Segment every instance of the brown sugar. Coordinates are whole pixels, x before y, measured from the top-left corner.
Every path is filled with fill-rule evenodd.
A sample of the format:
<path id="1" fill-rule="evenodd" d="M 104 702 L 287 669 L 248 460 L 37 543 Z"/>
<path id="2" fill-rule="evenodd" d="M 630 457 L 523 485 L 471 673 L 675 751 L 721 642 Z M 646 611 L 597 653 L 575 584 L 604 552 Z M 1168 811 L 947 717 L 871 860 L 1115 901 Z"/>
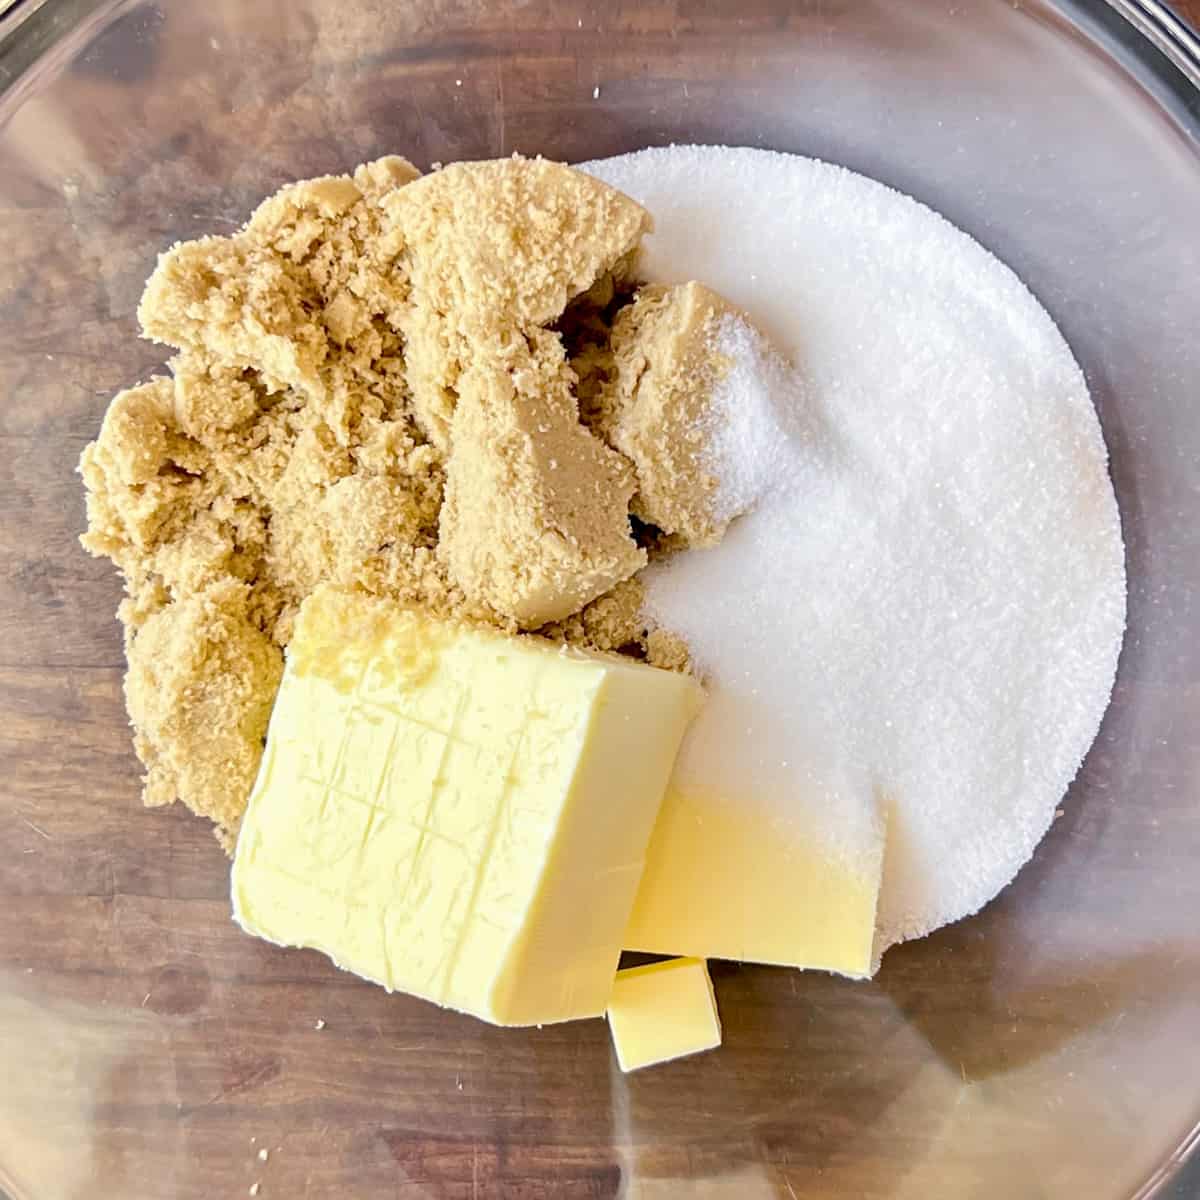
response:
<path id="1" fill-rule="evenodd" d="M 651 221 L 635 202 L 591 178 L 554 163 L 505 161 L 453 165 L 385 198 L 393 245 L 402 247 L 411 287 L 410 301 L 400 312 L 414 410 L 433 444 L 448 452 L 446 495 L 441 517 L 439 551 L 451 576 L 468 595 L 528 630 L 567 616 L 639 569 L 647 560 L 630 535 L 629 502 L 635 482 L 628 462 L 582 426 L 562 340 L 544 327 L 559 318 L 570 300 L 629 259 Z"/>
<path id="2" fill-rule="evenodd" d="M 692 282 L 673 287 L 650 286 L 639 290 L 636 300 L 618 313 L 611 330 L 606 382 L 597 389 L 592 426 L 635 465 L 638 489 L 630 507 L 636 516 L 666 533 L 678 535 L 684 545 L 705 546 L 719 541 L 729 521 L 716 513 L 717 480 L 704 458 L 711 424 L 707 412 L 714 388 L 731 366 L 715 346 L 715 334 L 722 317 L 745 318 L 745 314 L 703 284 Z"/>
<path id="3" fill-rule="evenodd" d="M 630 534 L 629 502 L 635 487 L 631 464 L 588 431 L 579 421 L 570 372 L 558 337 L 540 330 L 513 351 L 510 371 L 470 367 L 460 379 L 461 391 L 451 423 L 452 451 L 447 469 L 446 497 L 441 516 L 439 550 L 452 576 L 463 588 L 528 630 L 563 618 L 634 574 L 647 559 Z"/>
<path id="4" fill-rule="evenodd" d="M 256 774 L 275 692 L 282 674 L 283 657 L 279 648 L 257 628 L 248 615 L 248 586 L 225 577 L 157 611 L 143 623 L 127 645 L 129 665 L 125 686 L 127 705 L 135 730 L 135 746 L 146 768 L 145 804 L 167 804 L 179 797 L 227 831 L 235 827 Z"/>
<path id="5" fill-rule="evenodd" d="M 631 199 L 588 176 L 554 162 L 514 159 L 455 164 L 391 193 L 381 202 L 390 222 L 387 248 L 405 254 L 412 301 L 398 315 L 405 338 L 409 381 L 415 409 L 433 444 L 447 450 L 459 378 L 468 362 L 502 367 L 524 333 L 548 326 L 560 317 L 569 301 L 630 257 L 651 225 L 649 214 Z"/>
<path id="6" fill-rule="evenodd" d="M 111 558 L 124 574 L 127 595 L 120 608 L 129 659 L 126 694 L 149 805 L 179 800 L 215 821 L 225 845 L 235 833 L 255 771 L 295 612 L 312 588 L 324 581 L 510 630 L 541 625 L 548 636 L 680 667 L 687 657 L 677 641 L 645 626 L 635 572 L 647 557 L 630 532 L 629 505 L 637 482 L 631 461 L 580 422 L 574 373 L 554 324 L 575 296 L 628 279 L 648 215 L 621 194 L 564 167 L 519 159 L 453 168 L 422 180 L 405 160 L 390 157 L 343 175 L 294 184 L 263 203 L 241 232 L 176 246 L 161 257 L 138 310 L 145 334 L 176 349 L 168 374 L 118 394 L 79 466 L 88 492 L 87 550 Z"/>

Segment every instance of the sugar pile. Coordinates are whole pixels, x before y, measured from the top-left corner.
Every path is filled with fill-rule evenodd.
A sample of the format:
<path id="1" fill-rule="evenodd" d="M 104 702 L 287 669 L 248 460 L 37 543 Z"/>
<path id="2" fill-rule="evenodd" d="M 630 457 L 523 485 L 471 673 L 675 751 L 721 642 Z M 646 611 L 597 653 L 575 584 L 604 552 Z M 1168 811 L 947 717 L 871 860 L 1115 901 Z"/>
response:
<path id="1" fill-rule="evenodd" d="M 655 283 L 700 278 L 748 311 L 796 367 L 793 375 L 767 369 L 757 389 L 740 380 L 726 399 L 746 402 L 713 446 L 731 503 L 756 494 L 759 507 L 735 523 L 719 547 L 676 557 L 649 573 L 649 613 L 686 637 L 710 683 L 711 700 L 685 742 L 676 778 L 762 807 L 774 819 L 849 835 L 878 804 L 886 811 L 889 831 L 876 939 L 880 950 L 976 911 L 1005 885 L 1032 853 L 1096 733 L 1110 694 L 1124 627 L 1125 581 L 1119 521 L 1099 425 L 1078 366 L 1050 318 L 1012 272 L 960 231 L 915 201 L 849 171 L 802 158 L 759 151 L 687 146 L 645 151 L 585 168 L 644 203 L 656 216 L 643 268 Z"/>

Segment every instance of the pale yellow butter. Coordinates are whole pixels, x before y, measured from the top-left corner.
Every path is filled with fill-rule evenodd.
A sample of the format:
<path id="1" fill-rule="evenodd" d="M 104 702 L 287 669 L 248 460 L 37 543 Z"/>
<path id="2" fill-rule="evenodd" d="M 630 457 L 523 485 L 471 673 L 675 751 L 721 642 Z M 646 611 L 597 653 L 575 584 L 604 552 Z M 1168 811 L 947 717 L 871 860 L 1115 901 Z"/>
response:
<path id="1" fill-rule="evenodd" d="M 677 958 L 617 972 L 607 1013 L 617 1058 L 622 1071 L 628 1072 L 714 1048 L 721 1044 L 721 1029 L 712 986 L 705 961 L 695 958 Z"/>
<path id="2" fill-rule="evenodd" d="M 502 1025 L 525 1025 L 601 1015 L 606 1007 L 650 832 L 685 727 L 700 705 L 701 691 L 692 679 L 621 659 L 569 651 L 532 638 L 511 638 L 433 619 L 352 593 L 320 588 L 302 605 L 271 724 L 263 763 L 241 828 L 231 881 L 235 917 L 246 930 L 277 943 L 317 948 L 358 975 Z"/>
<path id="3" fill-rule="evenodd" d="M 769 814 L 753 801 L 735 802 L 670 787 L 665 798 L 647 856 L 646 867 L 625 940 L 625 949 L 821 969 L 856 977 L 869 977 L 875 969 L 873 949 L 877 901 L 882 877 L 885 841 L 883 820 L 864 822 L 853 856 L 831 854 L 819 828 Z"/>

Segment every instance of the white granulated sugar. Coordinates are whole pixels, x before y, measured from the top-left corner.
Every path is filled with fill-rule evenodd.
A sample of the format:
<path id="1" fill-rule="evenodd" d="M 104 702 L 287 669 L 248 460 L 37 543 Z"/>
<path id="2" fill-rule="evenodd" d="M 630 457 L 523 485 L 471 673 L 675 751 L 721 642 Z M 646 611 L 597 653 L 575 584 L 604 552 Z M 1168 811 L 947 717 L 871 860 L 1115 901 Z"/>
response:
<path id="1" fill-rule="evenodd" d="M 790 413 L 802 410 L 800 399 L 791 395 L 798 383 L 796 375 L 760 332 L 737 316 L 726 315 L 718 322 L 711 346 L 729 365 L 714 387 L 705 419 L 707 439 L 705 465 L 719 481 L 713 511 L 720 522 L 750 510 L 786 472 L 790 434 L 784 423 Z"/>
<path id="2" fill-rule="evenodd" d="M 639 152 L 585 168 L 645 204 L 656 220 L 642 265 L 653 282 L 702 280 L 745 309 L 796 367 L 794 376 L 764 379 L 750 425 L 715 440 L 730 492 L 761 497 L 716 548 L 678 556 L 647 573 L 649 615 L 686 636 L 710 685 L 710 701 L 689 732 L 676 773 L 680 787 L 701 782 L 740 803 L 759 803 L 778 820 L 810 822 L 850 845 L 866 811 L 883 805 L 889 830 L 876 938 L 878 951 L 976 911 L 1009 882 L 1043 836 L 1100 723 L 1113 682 L 1126 614 L 1123 546 L 1101 432 L 1080 371 L 1051 319 L 1010 270 L 931 210 L 875 182 L 818 161 L 760 151 L 686 146 Z M 782 432 L 771 451 L 761 434 L 773 421 Z M 765 480 L 757 458 L 774 454 Z"/>

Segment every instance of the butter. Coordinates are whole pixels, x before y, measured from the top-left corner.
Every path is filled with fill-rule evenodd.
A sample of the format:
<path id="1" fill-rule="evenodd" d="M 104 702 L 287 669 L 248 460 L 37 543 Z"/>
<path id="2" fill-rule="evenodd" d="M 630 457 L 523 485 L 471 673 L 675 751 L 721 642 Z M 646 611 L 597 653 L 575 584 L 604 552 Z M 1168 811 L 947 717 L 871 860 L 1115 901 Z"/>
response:
<path id="1" fill-rule="evenodd" d="M 627 1072 L 712 1049 L 721 1045 L 721 1029 L 712 986 L 705 961 L 695 958 L 677 958 L 617 972 L 607 1013 L 617 1058 L 622 1071 Z"/>
<path id="2" fill-rule="evenodd" d="M 650 834 L 684 729 L 703 695 L 692 679 L 621 659 L 569 651 L 532 638 L 513 638 L 440 621 L 363 596 L 323 587 L 306 600 L 299 614 L 260 769 L 239 836 L 232 877 L 234 916 L 245 930 L 280 944 L 315 948 L 364 978 L 503 1025 L 525 1025 L 601 1015 L 605 1010 Z"/>
<path id="3" fill-rule="evenodd" d="M 815 829 L 770 814 L 751 801 L 736 803 L 671 786 L 665 798 L 647 856 L 646 867 L 625 940 L 626 949 L 826 970 L 858 978 L 871 976 L 875 968 L 873 949 L 876 908 L 883 870 L 884 832 L 882 821 L 871 821 L 856 833 L 854 854 L 833 854 Z"/>

